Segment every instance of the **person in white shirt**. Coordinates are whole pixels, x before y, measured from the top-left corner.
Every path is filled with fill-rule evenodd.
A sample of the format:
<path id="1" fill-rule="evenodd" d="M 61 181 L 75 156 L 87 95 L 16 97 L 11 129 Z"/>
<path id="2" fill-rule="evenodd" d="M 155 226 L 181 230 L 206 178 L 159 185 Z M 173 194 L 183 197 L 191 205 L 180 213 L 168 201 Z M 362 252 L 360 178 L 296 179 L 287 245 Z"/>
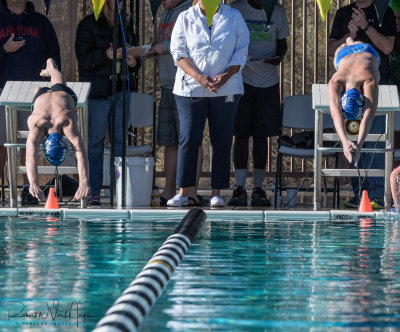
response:
<path id="1" fill-rule="evenodd" d="M 214 207 L 225 206 L 225 202 L 220 196 L 220 190 L 229 187 L 231 148 L 235 115 L 239 98 L 243 91 L 243 86 L 241 70 L 246 62 L 249 42 L 249 32 L 240 12 L 217 1 L 217 10 L 213 13 L 208 13 L 212 20 L 210 25 L 207 20 L 205 7 L 201 0 L 199 0 L 192 7 L 180 14 L 175 24 L 171 39 L 170 50 L 175 62 L 178 67 L 173 91 L 177 104 L 180 126 L 180 132 L 178 148 L 177 184 L 180 188 L 179 193 L 167 202 L 167 206 L 188 206 L 188 189 L 196 185 L 196 170 L 198 149 L 202 142 L 203 133 L 206 119 L 208 120 L 212 149 L 212 173 L 211 178 L 212 198 L 209 204 Z"/>

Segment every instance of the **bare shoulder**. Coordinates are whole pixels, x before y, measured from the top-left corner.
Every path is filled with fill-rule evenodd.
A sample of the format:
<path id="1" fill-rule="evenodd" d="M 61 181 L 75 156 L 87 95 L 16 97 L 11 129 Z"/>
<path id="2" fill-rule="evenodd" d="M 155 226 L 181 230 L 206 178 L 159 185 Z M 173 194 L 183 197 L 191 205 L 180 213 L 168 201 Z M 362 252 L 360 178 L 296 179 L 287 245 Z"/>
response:
<path id="1" fill-rule="evenodd" d="M 338 71 L 334 74 L 333 74 L 329 82 L 329 85 L 341 85 L 345 83 L 346 75 L 342 71 Z"/>
<path id="2" fill-rule="evenodd" d="M 79 134 L 77 118 L 77 115 L 75 111 L 69 111 L 65 113 L 63 117 L 64 118 L 63 125 L 63 129 L 65 136 L 72 135 L 76 136 L 75 135 Z"/>
<path id="3" fill-rule="evenodd" d="M 33 113 L 28 117 L 27 122 L 29 130 L 32 130 L 37 127 L 37 124 L 40 118 L 37 113 Z"/>

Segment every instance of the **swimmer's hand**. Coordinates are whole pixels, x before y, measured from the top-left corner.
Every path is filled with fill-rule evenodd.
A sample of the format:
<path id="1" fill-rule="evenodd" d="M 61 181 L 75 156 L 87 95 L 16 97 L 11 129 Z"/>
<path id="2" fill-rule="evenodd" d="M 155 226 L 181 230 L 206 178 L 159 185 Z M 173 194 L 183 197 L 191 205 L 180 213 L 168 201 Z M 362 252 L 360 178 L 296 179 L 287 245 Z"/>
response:
<path id="1" fill-rule="evenodd" d="M 86 183 L 80 183 L 78 189 L 75 194 L 74 198 L 72 199 L 75 201 L 80 200 L 80 199 L 88 197 L 90 189 L 88 184 Z"/>
<path id="2" fill-rule="evenodd" d="M 358 149 L 357 145 L 353 142 L 349 140 L 345 140 L 347 141 L 343 142 L 343 151 L 345 156 L 349 163 L 357 162 L 359 157 L 359 152 L 357 160 L 355 159 L 356 155 L 356 152 Z M 356 163 L 355 166 L 357 166 Z"/>
<path id="3" fill-rule="evenodd" d="M 39 202 L 43 199 L 44 195 L 44 194 L 40 187 L 36 184 L 30 184 L 29 189 L 30 194 L 34 197 L 39 200 Z"/>

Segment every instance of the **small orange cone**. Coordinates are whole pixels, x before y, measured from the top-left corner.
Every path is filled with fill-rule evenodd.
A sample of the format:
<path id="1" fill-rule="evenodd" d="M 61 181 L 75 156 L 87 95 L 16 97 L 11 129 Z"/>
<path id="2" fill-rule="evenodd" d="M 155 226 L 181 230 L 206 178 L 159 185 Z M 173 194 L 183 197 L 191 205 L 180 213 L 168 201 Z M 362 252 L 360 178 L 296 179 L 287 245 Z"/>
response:
<path id="1" fill-rule="evenodd" d="M 362 197 L 358 211 L 359 212 L 373 212 L 373 211 L 370 200 L 368 196 L 368 194 L 367 190 L 363 190 L 363 193 Z"/>
<path id="2" fill-rule="evenodd" d="M 59 206 L 57 198 L 55 195 L 55 191 L 54 188 L 50 188 L 47 200 L 44 208 L 47 209 L 59 209 Z"/>

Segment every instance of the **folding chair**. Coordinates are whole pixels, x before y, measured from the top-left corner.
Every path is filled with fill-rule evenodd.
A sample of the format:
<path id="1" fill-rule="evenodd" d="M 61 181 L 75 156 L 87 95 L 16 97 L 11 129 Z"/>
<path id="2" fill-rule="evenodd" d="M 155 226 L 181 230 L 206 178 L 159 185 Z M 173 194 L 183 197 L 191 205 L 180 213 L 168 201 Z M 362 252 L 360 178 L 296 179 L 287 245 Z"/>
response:
<path id="1" fill-rule="evenodd" d="M 315 113 L 312 107 L 312 95 L 297 95 L 286 97 L 282 100 L 282 108 L 283 114 L 282 129 L 285 128 L 305 130 L 310 130 L 314 131 L 315 121 Z M 277 208 L 277 195 L 282 193 L 282 180 L 283 156 L 294 157 L 304 159 L 314 159 L 314 149 L 312 148 L 308 149 L 289 147 L 281 145 L 281 135 L 278 141 L 277 165 L 276 178 L 275 182 L 276 184 L 274 202 L 274 208 Z M 334 186 L 333 207 L 335 207 L 335 198 L 337 198 L 337 204 L 339 204 L 339 187 L 338 180 L 334 179 Z M 330 115 L 325 115 L 324 124 L 324 129 L 330 128 L 334 127 L 333 122 Z M 335 167 L 337 167 L 337 154 L 333 152 L 323 152 L 323 158 L 334 157 L 336 158 Z"/>

